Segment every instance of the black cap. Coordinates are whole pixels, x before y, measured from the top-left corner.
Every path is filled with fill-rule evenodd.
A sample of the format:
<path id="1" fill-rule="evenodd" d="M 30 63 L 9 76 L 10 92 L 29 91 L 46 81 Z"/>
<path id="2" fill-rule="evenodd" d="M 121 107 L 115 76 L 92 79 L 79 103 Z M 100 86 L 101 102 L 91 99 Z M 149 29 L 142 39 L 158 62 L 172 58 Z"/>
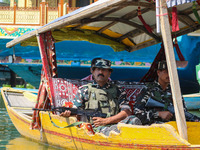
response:
<path id="1" fill-rule="evenodd" d="M 91 62 L 91 67 L 95 64 L 96 60 L 99 60 L 103 58 L 94 58 Z"/>
<path id="2" fill-rule="evenodd" d="M 158 68 L 156 69 L 160 70 L 164 70 L 167 69 L 167 64 L 165 60 L 161 61 L 159 61 L 158 64 Z"/>
<path id="3" fill-rule="evenodd" d="M 112 71 L 111 65 L 111 61 L 104 59 L 97 59 L 94 61 L 94 65 L 93 63 L 91 67 L 94 68 L 101 68 L 110 69 Z"/>

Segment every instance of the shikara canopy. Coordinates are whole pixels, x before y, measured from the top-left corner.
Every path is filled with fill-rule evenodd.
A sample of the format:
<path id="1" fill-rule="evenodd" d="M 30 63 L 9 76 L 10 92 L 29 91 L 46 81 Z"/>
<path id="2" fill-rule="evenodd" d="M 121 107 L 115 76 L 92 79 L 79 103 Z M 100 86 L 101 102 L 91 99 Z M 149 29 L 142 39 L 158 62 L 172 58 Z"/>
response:
<path id="1" fill-rule="evenodd" d="M 20 43 L 24 46 L 31 45 L 37 45 L 37 42 L 35 36 L 38 33 L 43 33 L 52 29 L 53 35 L 56 41 L 57 42 L 65 40 L 74 41 L 88 41 L 94 43 L 106 45 L 110 45 L 115 51 L 119 51 L 123 50 L 134 51 L 161 42 L 162 40 L 160 33 L 156 33 L 156 16 L 158 17 L 161 15 L 168 15 L 170 21 L 175 28 L 175 32 L 172 33 L 173 36 L 180 36 L 199 29 L 200 25 L 198 21 L 200 21 L 198 13 L 200 12 L 200 7 L 197 2 L 190 3 L 193 1 L 191 0 L 168 0 L 167 3 L 168 10 L 168 14 L 159 14 L 155 12 L 156 8 L 155 2 L 151 0 L 147 1 L 143 0 L 100 0 L 90 5 L 82 8 L 81 8 L 71 13 L 61 17 L 42 27 L 23 35 L 20 37 L 8 43 L 7 42 L 7 47 L 11 47 L 19 43 Z M 177 10 L 172 7 L 176 5 Z M 179 4 L 187 3 L 183 5 L 179 5 Z M 162 7 L 165 7 L 164 3 Z"/>

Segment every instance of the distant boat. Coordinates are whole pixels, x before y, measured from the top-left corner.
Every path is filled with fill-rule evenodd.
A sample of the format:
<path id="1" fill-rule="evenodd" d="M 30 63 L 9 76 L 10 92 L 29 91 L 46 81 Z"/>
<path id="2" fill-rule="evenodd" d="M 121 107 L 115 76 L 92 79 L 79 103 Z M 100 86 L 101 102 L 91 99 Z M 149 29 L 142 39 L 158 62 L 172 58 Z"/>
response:
<path id="1" fill-rule="evenodd" d="M 126 51 L 114 52 L 112 48 L 108 46 L 95 44 L 84 41 L 64 41 L 55 44 L 56 48 L 57 61 L 59 76 L 61 78 L 69 78 L 80 79 L 90 74 L 89 68 L 90 66 L 90 61 L 95 57 L 100 57 L 111 60 L 114 68 L 111 78 L 114 80 L 140 81 L 142 76 L 148 71 L 150 66 L 153 61 L 155 56 L 161 48 L 160 44 L 155 45 L 130 53 Z M 15 54 L 17 59 L 13 62 L 9 62 L 7 57 L 10 53 L 9 49 L 0 54 L 1 57 L 0 64 L 4 65 L 8 65 L 15 73 L 21 77 L 28 83 L 29 83 L 37 88 L 39 87 L 42 64 L 39 53 L 38 48 L 32 46 L 22 47 L 19 44 L 15 46 Z M 193 37 L 185 35 L 184 36 L 178 37 L 178 41 L 180 49 L 188 64 L 186 67 L 178 68 L 178 70 L 181 88 L 183 94 L 196 93 L 199 91 L 199 84 L 196 78 L 196 71 L 195 67 L 199 62 L 199 57 L 198 45 L 200 41 L 200 37 Z M 106 50 L 107 53 L 102 53 L 102 49 Z M 175 53 L 176 59 L 178 55 Z M 91 54 L 91 49 L 94 50 Z M 63 46 L 67 44 L 67 47 Z M 144 53 L 149 55 L 143 55 Z"/>
<path id="2" fill-rule="evenodd" d="M 193 94 L 187 94 L 183 96 L 186 103 L 187 109 L 192 110 L 196 110 L 200 109 L 200 93 L 195 93 Z"/>

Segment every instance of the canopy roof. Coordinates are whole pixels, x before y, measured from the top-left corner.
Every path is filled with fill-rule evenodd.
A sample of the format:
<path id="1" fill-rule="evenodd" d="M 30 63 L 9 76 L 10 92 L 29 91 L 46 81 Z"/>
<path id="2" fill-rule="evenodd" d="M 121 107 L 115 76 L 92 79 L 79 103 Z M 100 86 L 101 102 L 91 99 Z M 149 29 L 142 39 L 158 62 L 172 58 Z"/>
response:
<path id="1" fill-rule="evenodd" d="M 37 41 L 35 37 L 36 33 L 43 33 L 52 29 L 53 35 L 56 41 L 57 42 L 65 40 L 76 41 L 88 41 L 94 43 L 106 45 L 110 45 L 115 51 L 119 51 L 123 50 L 134 51 L 161 42 L 161 35 L 158 33 L 156 33 L 156 20 L 155 3 L 152 1 L 139 0 L 141 1 L 133 0 L 99 0 L 97 2 L 85 7 L 79 9 L 71 13 L 61 17 L 35 30 L 23 35 L 16 39 L 8 43 L 7 42 L 7 47 L 11 47 L 19 43 L 20 43 L 24 46 L 31 45 L 37 45 Z M 172 33 L 173 35 L 178 36 L 192 32 L 200 28 L 200 24 L 198 23 L 196 18 L 192 10 L 193 3 L 189 3 L 193 0 L 167 0 L 167 6 L 170 7 L 177 5 L 178 22 L 180 30 L 175 33 Z M 142 18 L 139 19 L 138 14 L 138 7 L 142 8 L 141 9 L 141 14 Z M 149 32 L 145 26 L 149 25 L 153 32 Z M 170 18 L 171 16 L 172 8 L 169 8 L 168 14 Z M 196 8 L 198 14 L 200 12 L 200 8 L 198 4 Z M 180 5 L 177 4 L 187 3 L 188 4 Z"/>

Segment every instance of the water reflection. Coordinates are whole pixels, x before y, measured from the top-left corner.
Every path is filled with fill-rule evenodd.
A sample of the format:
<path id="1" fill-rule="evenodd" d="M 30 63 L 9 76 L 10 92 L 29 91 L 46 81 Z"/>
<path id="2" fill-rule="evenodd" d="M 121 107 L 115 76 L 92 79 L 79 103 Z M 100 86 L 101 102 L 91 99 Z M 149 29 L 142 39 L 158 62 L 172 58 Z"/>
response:
<path id="1" fill-rule="evenodd" d="M 20 137 L 16 138 L 12 140 L 9 141 L 8 145 L 6 145 L 6 149 L 9 150 L 52 150 L 61 149 L 59 148 L 52 147 L 44 144 L 41 144 L 37 142 L 32 141 L 23 137 Z"/>
<path id="2" fill-rule="evenodd" d="M 8 141 L 20 136 L 20 135 L 17 130 L 16 130 L 9 117 L 5 109 L 6 108 L 0 108 L 0 117 L 1 115 L 0 124 L 0 148 L 5 148 L 5 146 L 8 142 Z"/>

